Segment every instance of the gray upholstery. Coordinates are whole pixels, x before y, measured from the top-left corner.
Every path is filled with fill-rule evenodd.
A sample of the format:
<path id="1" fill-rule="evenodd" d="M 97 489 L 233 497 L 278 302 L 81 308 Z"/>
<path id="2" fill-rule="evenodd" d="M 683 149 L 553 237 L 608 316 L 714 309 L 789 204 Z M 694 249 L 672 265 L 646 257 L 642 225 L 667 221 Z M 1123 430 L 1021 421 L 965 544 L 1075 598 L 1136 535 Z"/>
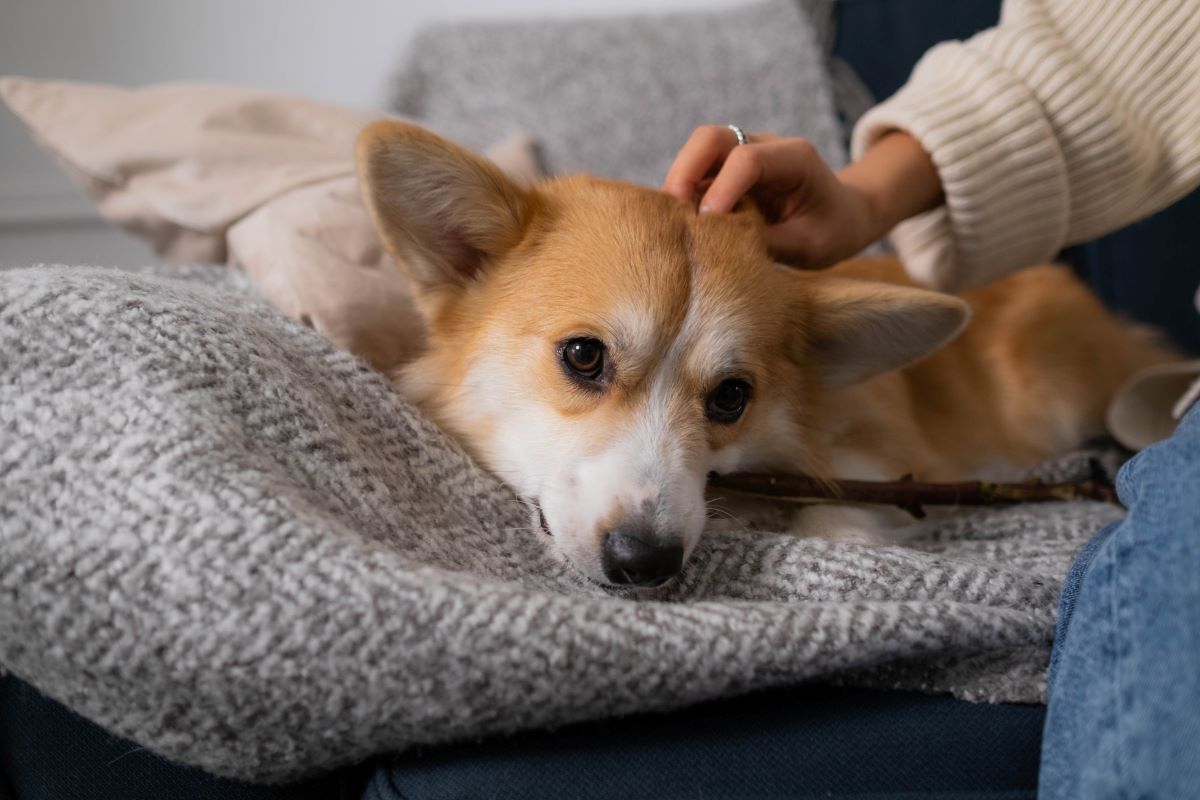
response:
<path id="1" fill-rule="evenodd" d="M 766 130 L 808 137 L 832 164 L 846 160 L 826 66 L 828 7 L 821 1 L 769 0 L 727 11 L 604 19 L 464 24 L 432 28 L 415 39 L 408 64 L 396 80 L 394 111 L 418 119 L 470 148 L 480 149 L 513 132 L 528 132 L 538 142 L 545 167 L 552 173 L 579 171 L 651 185 L 660 184 L 676 150 L 695 126 L 706 123 L 737 123 L 749 131 Z"/>
<path id="2" fill-rule="evenodd" d="M 520 500 L 392 391 L 385 378 L 243 291 L 127 272 L 42 267 L 5 273 L 0 293 L 0 666 L 97 723 L 158 752 L 225 776 L 280 781 L 415 745 L 654 708 L 816 678 L 944 691 L 975 700 L 1042 701 L 1059 584 L 1074 551 L 1118 509 L 1089 502 L 961 512 L 924 528 L 908 547 L 874 548 L 763 531 L 709 530 L 679 582 L 635 602 L 586 582 L 556 555 Z"/>

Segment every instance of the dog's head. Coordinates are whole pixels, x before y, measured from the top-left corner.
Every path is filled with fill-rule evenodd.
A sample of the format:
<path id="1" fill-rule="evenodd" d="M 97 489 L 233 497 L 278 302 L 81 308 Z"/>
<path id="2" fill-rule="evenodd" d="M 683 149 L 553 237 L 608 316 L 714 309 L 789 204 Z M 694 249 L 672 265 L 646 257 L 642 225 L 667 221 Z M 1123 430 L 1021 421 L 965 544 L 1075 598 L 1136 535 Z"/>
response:
<path id="1" fill-rule="evenodd" d="M 704 215 L 664 194 L 622 183 L 579 177 L 555 180 L 531 189 L 519 187 L 489 163 L 419 128 L 395 121 L 371 125 L 359 140 L 358 161 L 366 201 L 386 245 L 409 275 L 429 332 L 429 350 L 400 376 L 405 390 L 485 464 L 539 509 L 540 521 L 569 560 L 596 582 L 655 586 L 676 574 L 701 535 L 706 517 L 704 490 L 708 473 L 770 468 L 817 469 L 807 433 L 821 421 L 809 418 L 814 393 L 861 381 L 920 357 L 953 336 L 965 322 L 965 306 L 953 298 L 917 290 L 797 272 L 775 265 L 764 246 L 761 220 L 752 209 L 729 215 Z"/>

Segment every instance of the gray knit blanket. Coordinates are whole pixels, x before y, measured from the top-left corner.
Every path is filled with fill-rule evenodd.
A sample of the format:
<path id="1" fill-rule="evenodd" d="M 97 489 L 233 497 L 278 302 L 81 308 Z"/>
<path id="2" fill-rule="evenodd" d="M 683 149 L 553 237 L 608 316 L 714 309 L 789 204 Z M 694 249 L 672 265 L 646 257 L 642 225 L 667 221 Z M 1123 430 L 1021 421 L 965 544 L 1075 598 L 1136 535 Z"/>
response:
<path id="1" fill-rule="evenodd" d="M 680 581 L 653 597 L 618 596 L 583 580 L 554 555 L 518 499 L 391 390 L 383 377 L 263 304 L 228 272 L 211 270 L 180 274 L 41 267 L 0 274 L 0 666 L 109 730 L 173 759 L 239 779 L 283 781 L 409 746 L 685 704 L 773 685 L 813 680 L 924 689 L 976 700 L 1042 702 L 1059 585 L 1074 552 L 1118 510 L 1089 503 L 961 512 L 924 526 L 908 547 L 872 547 L 758 531 L 709 531 Z"/>

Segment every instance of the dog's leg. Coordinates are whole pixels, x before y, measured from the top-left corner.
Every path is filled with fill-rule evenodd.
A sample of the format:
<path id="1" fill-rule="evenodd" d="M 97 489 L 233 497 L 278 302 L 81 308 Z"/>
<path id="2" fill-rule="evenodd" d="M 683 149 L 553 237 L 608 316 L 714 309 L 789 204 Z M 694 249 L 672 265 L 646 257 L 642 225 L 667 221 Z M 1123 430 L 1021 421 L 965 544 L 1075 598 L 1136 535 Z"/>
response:
<path id="1" fill-rule="evenodd" d="M 899 544 L 906 540 L 915 523 L 913 517 L 901 509 L 875 505 L 852 505 L 828 503 L 803 506 L 793 513 L 790 529 L 797 536 L 816 537 L 832 541 L 877 545 Z"/>

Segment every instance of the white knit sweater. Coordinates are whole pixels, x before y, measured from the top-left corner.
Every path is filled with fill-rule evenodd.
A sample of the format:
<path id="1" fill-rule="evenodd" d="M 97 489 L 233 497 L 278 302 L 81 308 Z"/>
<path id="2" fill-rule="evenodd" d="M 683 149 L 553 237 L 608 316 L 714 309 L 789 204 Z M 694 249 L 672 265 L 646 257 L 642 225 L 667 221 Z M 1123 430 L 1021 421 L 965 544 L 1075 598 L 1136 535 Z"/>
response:
<path id="1" fill-rule="evenodd" d="M 906 86 L 867 114 L 856 127 L 852 148 L 856 157 L 888 130 L 905 130 L 919 140 L 932 157 L 945 191 L 945 205 L 900 224 L 891 238 L 914 277 L 936 288 L 958 289 L 986 282 L 1015 269 L 1051 259 L 1064 246 L 1092 239 L 1159 210 L 1200 184 L 1200 0 L 1007 0 L 999 25 L 966 41 L 940 44 L 922 58 Z"/>

